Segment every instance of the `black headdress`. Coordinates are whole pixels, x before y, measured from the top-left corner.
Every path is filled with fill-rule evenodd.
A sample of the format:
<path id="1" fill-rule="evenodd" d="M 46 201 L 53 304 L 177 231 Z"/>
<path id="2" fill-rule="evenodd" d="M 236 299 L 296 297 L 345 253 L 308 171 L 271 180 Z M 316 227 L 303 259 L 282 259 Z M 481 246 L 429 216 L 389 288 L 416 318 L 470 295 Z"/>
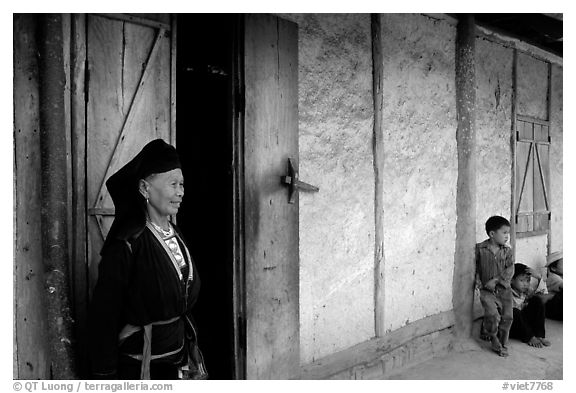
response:
<path id="1" fill-rule="evenodd" d="M 127 239 L 140 233 L 145 226 L 146 218 L 146 202 L 139 190 L 139 180 L 144 179 L 152 174 L 165 172 L 181 167 L 178 155 L 175 148 L 161 139 L 157 139 L 150 142 L 129 162 L 106 181 L 106 185 L 115 207 L 115 218 L 102 249 L 102 253 L 112 239 Z"/>

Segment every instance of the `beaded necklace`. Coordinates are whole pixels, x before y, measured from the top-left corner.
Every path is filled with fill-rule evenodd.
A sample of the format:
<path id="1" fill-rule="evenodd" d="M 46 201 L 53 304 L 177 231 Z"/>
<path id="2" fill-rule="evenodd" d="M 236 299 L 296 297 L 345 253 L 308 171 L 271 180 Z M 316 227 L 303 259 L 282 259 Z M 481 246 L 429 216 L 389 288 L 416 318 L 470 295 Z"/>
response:
<path id="1" fill-rule="evenodd" d="M 171 224 L 169 224 L 169 229 L 170 230 L 166 231 L 159 226 L 154 223 L 150 221 L 153 227 L 161 234 L 164 241 L 174 256 L 178 265 L 181 270 L 187 266 L 181 249 L 176 239 L 173 228 Z"/>

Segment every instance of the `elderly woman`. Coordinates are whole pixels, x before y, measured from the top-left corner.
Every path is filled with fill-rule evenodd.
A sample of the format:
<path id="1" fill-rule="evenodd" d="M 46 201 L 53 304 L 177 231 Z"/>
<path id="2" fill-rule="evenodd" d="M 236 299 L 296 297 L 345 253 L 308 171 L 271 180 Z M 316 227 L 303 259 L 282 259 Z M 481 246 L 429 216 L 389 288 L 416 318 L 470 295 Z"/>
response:
<path id="1" fill-rule="evenodd" d="M 158 379 L 203 378 L 207 376 L 196 342 L 196 334 L 191 311 L 199 293 L 200 282 L 194 262 L 178 228 L 169 219 L 177 213 L 184 195 L 184 181 L 176 148 L 158 139 L 147 144 L 137 156 L 109 178 L 106 184 L 115 206 L 115 218 L 102 249 L 98 280 L 93 295 L 90 313 L 90 347 L 92 373 L 95 378 L 114 379 Z"/>

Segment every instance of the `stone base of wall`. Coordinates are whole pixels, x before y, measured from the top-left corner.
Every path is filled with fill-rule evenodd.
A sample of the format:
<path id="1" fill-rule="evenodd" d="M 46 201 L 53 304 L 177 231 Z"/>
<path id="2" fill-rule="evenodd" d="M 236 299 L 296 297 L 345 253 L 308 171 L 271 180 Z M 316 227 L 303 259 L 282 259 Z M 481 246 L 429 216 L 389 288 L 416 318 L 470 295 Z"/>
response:
<path id="1" fill-rule="evenodd" d="M 453 332 L 454 316 L 451 310 L 421 319 L 378 338 L 374 338 L 370 340 L 303 366 L 301 371 L 301 379 L 385 379 L 402 370 L 427 360 L 447 354 L 453 349 L 454 337 Z"/>
<path id="2" fill-rule="evenodd" d="M 433 358 L 447 354 L 452 348 L 453 336 L 452 331 L 452 327 L 439 331 L 417 338 L 394 350 L 385 354 L 379 359 L 373 362 L 358 365 L 353 368 L 329 377 L 328 379 L 385 379 L 389 378 L 393 379 L 393 374 L 402 370 Z"/>

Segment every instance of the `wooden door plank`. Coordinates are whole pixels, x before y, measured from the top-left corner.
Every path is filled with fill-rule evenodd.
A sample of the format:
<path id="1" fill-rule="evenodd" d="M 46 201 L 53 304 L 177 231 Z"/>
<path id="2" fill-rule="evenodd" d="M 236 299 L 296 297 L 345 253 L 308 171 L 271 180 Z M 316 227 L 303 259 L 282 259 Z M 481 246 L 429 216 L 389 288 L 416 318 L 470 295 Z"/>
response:
<path id="1" fill-rule="evenodd" d="M 154 43 L 146 61 L 143 65 L 143 70 L 134 95 L 129 105 L 117 139 L 112 150 L 112 154 L 108 163 L 106 171 L 104 175 L 96 198 L 94 207 L 102 207 L 102 203 L 104 199 L 104 193 L 106 193 L 105 182 L 113 173 L 117 169 L 119 161 L 122 156 L 121 152 L 125 143 L 127 131 L 132 129 L 131 127 L 136 118 L 139 114 L 138 109 L 141 103 L 146 84 L 153 73 L 154 61 L 164 35 L 164 30 L 158 30 Z M 135 48 L 129 45 L 128 48 Z"/>
<path id="2" fill-rule="evenodd" d="M 533 207 L 534 211 L 545 210 L 549 210 L 548 194 L 546 184 L 547 172 L 543 169 L 543 165 L 548 165 L 548 145 L 543 145 L 535 144 L 536 161 L 535 164 L 537 168 L 534 172 L 534 205 Z M 544 152 L 546 154 L 541 154 L 540 152 Z"/>
<path id="3" fill-rule="evenodd" d="M 532 211 L 532 184 L 533 180 L 532 159 L 532 144 L 520 142 L 517 145 L 517 162 L 520 167 L 525 169 L 522 171 L 517 173 L 517 181 L 520 186 L 518 190 L 518 198 L 516 214 L 527 211 Z"/>
<path id="4" fill-rule="evenodd" d="M 294 24 L 269 15 L 247 15 L 245 21 L 245 187 L 246 323 L 246 376 L 250 379 L 274 379 L 296 377 L 299 371 L 299 327 L 298 198 L 295 204 L 287 204 L 287 190 L 280 185 L 280 177 L 286 173 L 288 158 L 298 159 L 297 28 Z"/>
<path id="5" fill-rule="evenodd" d="M 160 137 L 168 141 L 170 136 L 170 41 L 164 31 L 127 22 L 89 15 L 87 30 L 87 54 L 90 71 L 90 78 L 87 108 L 86 140 L 87 150 L 87 196 L 88 206 L 107 212 L 114 206 L 105 188 L 105 182 L 109 176 L 127 162 L 150 140 Z M 88 217 L 88 272 L 90 293 L 96 280 L 100 249 L 113 220 L 113 214 L 96 214 Z"/>

